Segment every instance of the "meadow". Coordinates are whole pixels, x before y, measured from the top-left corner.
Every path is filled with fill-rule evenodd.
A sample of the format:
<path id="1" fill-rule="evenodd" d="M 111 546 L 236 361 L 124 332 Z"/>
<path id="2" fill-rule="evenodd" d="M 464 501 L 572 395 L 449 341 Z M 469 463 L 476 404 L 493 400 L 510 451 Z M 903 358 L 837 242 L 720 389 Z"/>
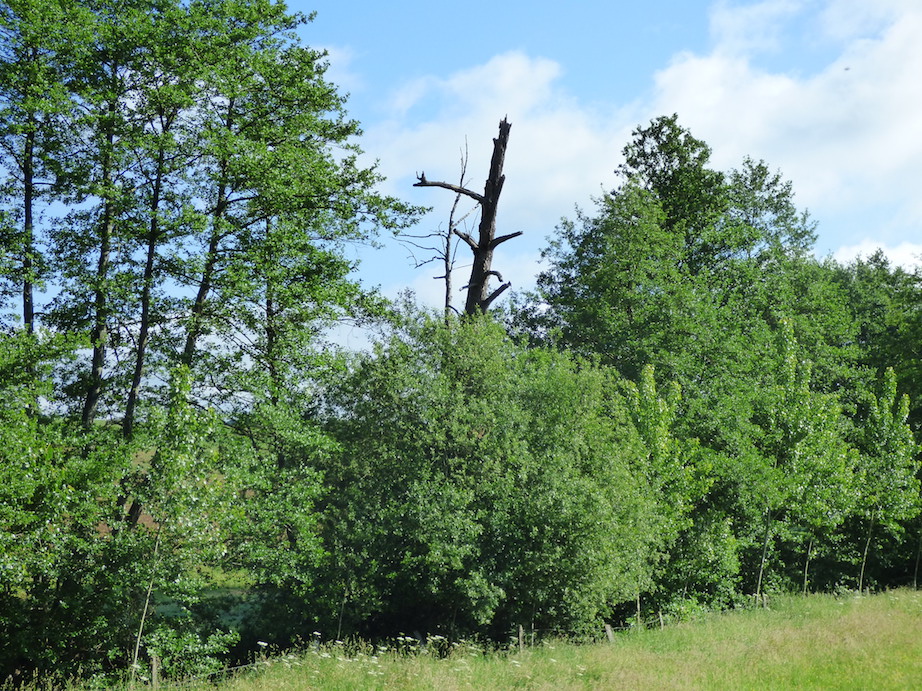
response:
<path id="1" fill-rule="evenodd" d="M 424 646 L 407 637 L 387 647 L 345 643 L 321 644 L 303 652 L 276 657 L 269 656 L 256 668 L 216 684 L 221 691 L 253 691 L 389 689 L 401 690 L 524 689 L 821 689 L 922 689 L 922 593 L 911 590 L 895 590 L 870 596 L 840 595 L 781 596 L 770 599 L 767 607 L 706 615 L 688 623 L 617 633 L 614 640 L 582 645 L 554 639 L 521 649 L 512 641 L 509 649 L 486 653 L 473 644 L 435 640 Z M 452 651 L 446 657 L 437 653 L 447 647 Z"/>

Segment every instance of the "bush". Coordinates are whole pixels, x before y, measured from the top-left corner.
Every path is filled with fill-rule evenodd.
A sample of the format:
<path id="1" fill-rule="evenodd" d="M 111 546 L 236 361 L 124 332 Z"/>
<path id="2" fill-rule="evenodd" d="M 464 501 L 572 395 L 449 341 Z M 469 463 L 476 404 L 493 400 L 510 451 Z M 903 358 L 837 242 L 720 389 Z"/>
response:
<path id="1" fill-rule="evenodd" d="M 448 325 L 425 318 L 358 361 L 351 374 L 331 395 L 328 423 L 342 450 L 325 470 L 328 495 L 323 522 L 324 538 L 329 547 L 327 589 L 339 593 L 340 610 L 327 613 L 340 630 L 374 636 L 413 631 L 504 635 L 519 624 L 542 629 L 580 631 L 597 623 L 612 603 L 631 597 L 648 576 L 650 546 L 655 540 L 649 490 L 643 478 L 631 474 L 632 459 L 639 457 L 639 442 L 609 374 L 587 362 L 550 350 L 526 350 L 511 342 L 500 327 L 484 317 Z"/>

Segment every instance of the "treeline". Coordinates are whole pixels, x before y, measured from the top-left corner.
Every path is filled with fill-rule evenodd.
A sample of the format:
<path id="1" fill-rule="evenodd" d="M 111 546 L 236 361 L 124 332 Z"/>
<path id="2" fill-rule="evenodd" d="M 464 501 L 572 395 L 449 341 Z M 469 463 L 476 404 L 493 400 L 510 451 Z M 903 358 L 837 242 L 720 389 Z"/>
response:
<path id="1" fill-rule="evenodd" d="M 360 131 L 325 72 L 324 55 L 301 45 L 294 31 L 307 20 L 268 0 L 15 0 L 0 7 L 0 295 L 4 301 L 0 370 L 0 676 L 128 670 L 142 677 L 154 656 L 170 676 L 199 674 L 253 654 L 258 641 L 281 647 L 322 639 L 414 633 L 503 639 L 520 626 L 546 633 L 595 635 L 603 622 L 622 623 L 744 603 L 752 594 L 916 584 L 922 532 L 915 396 L 920 386 L 920 280 L 876 255 L 845 266 L 813 257 L 815 227 L 795 205 L 791 185 L 761 162 L 747 160 L 729 173 L 709 167 L 710 149 L 668 116 L 639 127 L 625 149 L 619 187 L 553 231 L 537 288 L 492 315 L 430 314 L 410 303 L 390 304 L 354 281 L 347 245 L 413 224 L 419 210 L 378 193 L 379 174 L 358 163 Z M 328 327 L 347 318 L 377 324 L 382 335 L 368 353 L 341 353 L 323 341 Z"/>

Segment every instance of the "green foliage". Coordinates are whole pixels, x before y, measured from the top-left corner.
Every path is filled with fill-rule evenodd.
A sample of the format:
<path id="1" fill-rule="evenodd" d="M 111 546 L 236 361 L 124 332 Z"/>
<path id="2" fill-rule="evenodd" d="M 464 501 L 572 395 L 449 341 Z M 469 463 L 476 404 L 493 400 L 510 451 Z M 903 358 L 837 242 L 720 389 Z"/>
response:
<path id="1" fill-rule="evenodd" d="M 0 665 L 8 674 L 12 669 L 65 672 L 79 667 L 85 674 L 128 664 L 135 638 L 145 630 L 154 631 L 153 641 L 179 625 L 190 635 L 197 626 L 209 638 L 215 621 L 200 610 L 200 596 L 207 583 L 194 575 L 198 566 L 221 563 L 223 516 L 229 497 L 227 479 L 218 475 L 209 418 L 192 414 L 183 398 L 180 376 L 170 413 L 157 433 L 152 426 L 154 449 L 124 442 L 113 427 L 99 424 L 91 432 L 59 419 L 43 420 L 14 397 L 3 397 L 0 430 L 0 518 L 2 629 L 5 644 Z M 148 588 L 154 589 L 160 604 L 147 603 Z"/>
<path id="2" fill-rule="evenodd" d="M 700 488 L 690 492 L 686 477 L 677 476 L 662 497 L 674 516 L 666 542 L 672 545 L 658 577 L 658 591 L 692 597 L 733 599 L 719 581 L 735 582 L 738 569 L 752 579 L 748 587 L 761 589 L 761 575 L 773 558 L 783 564 L 787 584 L 800 569 L 806 578 L 812 556 L 835 554 L 842 528 L 857 509 L 856 457 L 846 441 L 850 437 L 861 391 L 871 379 L 855 305 L 869 313 L 870 305 L 851 296 L 862 292 L 838 265 L 810 257 L 815 225 L 794 204 L 792 186 L 763 163 L 745 159 L 741 167 L 726 174 L 709 168 L 710 148 L 679 125 L 676 116 L 659 118 L 636 130 L 626 147 L 621 186 L 597 201 L 597 213 L 564 221 L 544 254 L 551 266 L 539 276 L 537 291 L 511 321 L 534 341 L 597 356 L 634 382 L 634 422 L 649 448 L 648 473 L 652 478 L 668 457 L 673 469 L 698 467 Z M 684 396 L 655 396 L 655 380 L 680 386 Z M 703 564 L 727 570 L 698 579 Z M 796 553 L 807 553 L 803 569 L 795 565 Z M 900 282 L 878 277 L 887 290 Z"/>
<path id="3" fill-rule="evenodd" d="M 538 277 L 538 290 L 518 324 L 534 336 L 586 354 L 597 354 L 627 377 L 637 381 L 644 365 L 653 364 L 660 378 L 680 383 L 690 406 L 703 406 L 690 435 L 710 443 L 734 427 L 721 417 L 736 417 L 732 401 L 748 398 L 746 381 L 757 378 L 782 315 L 791 320 L 816 359 L 822 383 L 846 380 L 853 332 L 844 296 L 838 291 L 833 272 L 806 255 L 813 243 L 813 224 L 793 205 L 791 186 L 761 163 L 745 160 L 742 168 L 727 175 L 708 169 L 709 148 L 677 124 L 675 117 L 659 119 L 637 131 L 625 150 L 624 185 L 597 201 L 597 215 L 579 214 L 576 221 L 564 221 L 544 254 L 551 266 Z"/>
<path id="4" fill-rule="evenodd" d="M 845 266 L 811 256 L 815 226 L 794 204 L 792 185 L 758 161 L 724 173 L 710 168 L 710 148 L 668 116 L 638 128 L 625 148 L 619 187 L 561 226 L 544 255 L 550 262 L 524 308 L 510 316 L 521 342 L 488 318 L 440 319 L 390 305 L 355 282 L 347 245 L 411 223 L 418 211 L 378 191 L 382 177 L 362 157 L 344 98 L 327 79 L 325 54 L 301 44 L 295 31 L 307 20 L 268 0 L 82 0 L 72 3 L 15 0 L 0 7 L 0 275 L 0 548 L 0 674 L 143 671 L 156 654 L 167 677 L 204 674 L 252 653 L 257 640 L 285 647 L 314 635 L 477 634 L 500 640 L 519 628 L 587 635 L 603 622 L 654 611 L 674 617 L 737 603 L 745 592 L 851 584 L 860 557 L 857 585 L 892 583 L 911 550 L 904 530 L 921 512 L 918 451 L 913 434 L 919 378 L 919 277 L 894 268 L 880 255 Z M 371 352 L 344 357 L 323 346 L 324 330 L 341 320 L 385 317 L 392 330 Z"/>
<path id="5" fill-rule="evenodd" d="M 290 410 L 266 405 L 255 408 L 254 415 L 258 425 L 247 430 L 247 437 L 228 440 L 227 452 L 234 458 L 240 483 L 240 491 L 228 521 L 227 564 L 242 575 L 245 590 L 233 599 L 240 614 L 240 631 L 245 643 L 251 647 L 259 640 L 282 646 L 306 639 L 316 627 L 316 619 L 324 607 L 316 580 L 324 578 L 323 560 L 326 553 L 320 534 L 321 519 L 318 506 L 325 492 L 322 474 L 316 469 L 337 447 L 312 421 Z"/>
<path id="6" fill-rule="evenodd" d="M 369 633 L 393 633 L 407 629 L 504 632 L 517 623 L 579 630 L 597 620 L 609 605 L 630 596 L 649 568 L 650 547 L 655 539 L 651 500 L 645 481 L 631 477 L 631 461 L 638 445 L 622 404 L 606 373 L 586 363 L 545 350 L 525 350 L 509 341 L 498 326 L 483 318 L 448 326 L 426 319 L 358 361 L 353 374 L 332 394 L 333 429 L 343 451 L 326 471 L 326 481 L 338 489 L 328 497 L 324 520 L 332 548 L 330 567 L 343 594 L 342 607 L 349 625 Z"/>
<path id="7" fill-rule="evenodd" d="M 860 503 L 867 519 L 875 516 L 882 525 L 892 530 L 898 529 L 899 522 L 914 518 L 920 508 L 918 471 L 919 467 L 918 453 L 919 449 L 907 421 L 909 413 L 910 401 L 907 395 L 898 396 L 895 370 L 888 368 L 880 385 L 880 392 L 876 395 L 865 393 L 866 419 L 859 429 L 858 449 L 861 454 Z"/>
<path id="8" fill-rule="evenodd" d="M 0 672 L 81 665 L 88 671 L 118 666 L 158 649 L 167 674 L 186 674 L 194 664 L 212 665 L 239 632 L 222 633 L 245 618 L 251 630 L 266 625 L 270 607 L 252 607 L 286 598 L 299 624 L 305 615 L 318 562 L 323 554 L 315 505 L 322 493 L 317 464 L 334 446 L 310 418 L 321 375 L 337 363 L 318 346 L 323 331 L 338 319 L 379 314 L 383 305 L 355 283 L 345 244 L 370 241 L 378 230 L 405 226 L 416 210 L 376 191 L 381 179 L 374 166 L 360 164 L 359 125 L 346 116 L 345 99 L 325 77 L 326 55 L 301 44 L 295 32 L 307 19 L 267 0 L 118 2 L 83 0 L 77 3 L 11 2 L 0 9 L 0 128 L 3 174 L 0 202 L 0 295 L 5 311 L 21 300 L 24 333 L 2 338 L 3 440 L 11 479 L 0 503 L 7 570 L 3 629 L 10 641 Z M 247 594 L 221 592 L 214 580 L 226 572 L 244 572 Z M 47 279 L 48 295 L 31 296 L 40 279 Z"/>
<path id="9" fill-rule="evenodd" d="M 645 475 L 647 483 L 657 492 L 659 508 L 670 512 L 661 533 L 667 545 L 673 535 L 689 525 L 688 515 L 692 508 L 706 493 L 711 482 L 706 464 L 698 465 L 701 460 L 696 440 L 680 440 L 675 437 L 674 427 L 682 389 L 673 381 L 664 399 L 659 396 L 654 376 L 654 367 L 647 365 L 642 371 L 639 384 L 627 383 L 632 421 L 646 448 L 646 453 L 638 470 Z"/>
<path id="10" fill-rule="evenodd" d="M 625 163 L 617 170 L 629 184 L 637 184 L 650 191 L 661 204 L 664 212 L 664 229 L 682 239 L 686 251 L 682 263 L 685 269 L 693 275 L 713 262 L 715 258 L 736 248 L 721 237 L 715 222 L 726 206 L 724 174 L 708 168 L 711 151 L 707 144 L 695 138 L 678 124 L 678 115 L 655 118 L 647 127 L 634 129 L 632 141 L 624 148 Z"/>
<path id="11" fill-rule="evenodd" d="M 738 571 L 734 542 L 726 521 L 700 507 L 714 480 L 711 474 L 711 461 L 696 439 L 683 439 L 676 436 L 676 422 L 681 400 L 681 388 L 673 381 L 663 398 L 657 390 L 653 366 L 643 367 L 639 383 L 626 382 L 631 419 L 646 450 L 634 471 L 642 476 L 656 497 L 658 547 L 660 554 L 652 582 L 642 589 L 651 593 L 658 604 L 668 603 L 666 607 L 686 607 L 697 597 L 707 600 L 727 601 L 727 586 L 732 583 Z M 697 584 L 690 589 L 692 580 Z"/>
<path id="12" fill-rule="evenodd" d="M 170 678 L 183 679 L 208 676 L 224 669 L 226 665 L 226 651 L 239 639 L 234 632 L 216 632 L 203 637 L 200 633 L 193 631 L 181 632 L 175 627 L 168 627 L 157 630 L 149 636 L 147 645 L 151 653 L 156 655 L 161 665 L 160 673 Z"/>
<path id="13" fill-rule="evenodd" d="M 136 572 L 147 542 L 142 535 L 116 535 L 107 530 L 117 482 L 130 470 L 130 452 L 112 441 L 103 429 L 92 435 L 75 433 L 64 421 L 43 422 L 15 403 L 4 406 L 0 431 L 0 551 L 2 562 L 0 588 L 0 626 L 5 643 L 0 664 L 7 674 L 15 668 L 63 669 L 73 661 L 84 662 L 88 671 L 118 651 L 119 643 L 126 643 L 132 625 L 125 615 L 141 589 Z"/>
<path id="14" fill-rule="evenodd" d="M 845 440 L 843 422 L 837 402 L 833 396 L 811 391 L 811 365 L 803 360 L 790 322 L 784 321 L 779 334 L 779 368 L 776 382 L 765 387 L 756 404 L 754 420 L 759 430 L 754 440 L 756 452 L 764 465 L 760 483 L 755 486 L 755 501 L 763 507 L 765 532 L 755 592 L 760 594 L 770 539 L 775 535 L 776 521 L 782 520 L 789 536 L 801 535 L 802 541 L 812 541 L 820 531 L 831 531 L 842 524 L 855 504 L 854 494 L 855 458 Z"/>
<path id="15" fill-rule="evenodd" d="M 908 395 L 898 396 L 896 376 L 893 369 L 887 368 L 877 394 L 863 391 L 867 417 L 858 429 L 859 472 L 858 483 L 857 513 L 867 530 L 858 582 L 859 590 L 863 587 L 866 564 L 875 526 L 880 526 L 892 534 L 902 533 L 903 523 L 916 517 L 922 508 L 918 475 L 920 466 L 919 455 L 920 449 L 908 424 L 910 403 Z"/>
<path id="16" fill-rule="evenodd" d="M 858 334 L 862 363 L 877 375 L 890 367 L 896 372 L 898 391 L 912 394 L 909 415 L 910 424 L 917 430 L 922 419 L 918 407 L 918 392 L 922 383 L 922 363 L 916 351 L 916 345 L 922 335 L 919 305 L 920 295 L 919 270 L 911 274 L 897 266 L 892 266 L 883 253 L 879 251 L 869 257 L 838 268 L 836 277 L 847 297 L 851 320 L 859 325 Z M 871 389 L 870 380 L 862 388 Z"/>

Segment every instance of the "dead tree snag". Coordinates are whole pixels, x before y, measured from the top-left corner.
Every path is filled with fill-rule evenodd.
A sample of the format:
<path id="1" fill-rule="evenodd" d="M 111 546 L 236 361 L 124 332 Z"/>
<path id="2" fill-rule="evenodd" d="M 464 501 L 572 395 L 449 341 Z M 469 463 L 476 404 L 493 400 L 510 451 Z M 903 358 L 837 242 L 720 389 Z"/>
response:
<path id="1" fill-rule="evenodd" d="M 451 230 L 472 250 L 473 260 L 470 279 L 466 287 L 467 293 L 465 314 L 474 314 L 486 312 L 493 301 L 512 285 L 509 281 L 504 283 L 500 273 L 492 269 L 492 261 L 495 248 L 502 243 L 522 234 L 521 230 L 496 238 L 496 217 L 499 198 L 504 184 L 503 164 L 511 126 L 505 118 L 499 124 L 499 136 L 493 140 L 494 145 L 490 168 L 483 195 L 459 185 L 440 181 L 428 181 L 424 172 L 418 175 L 417 187 L 440 187 L 474 199 L 481 206 L 481 216 L 477 238 L 455 228 Z M 490 292 L 490 279 L 494 275 L 502 284 L 496 289 Z"/>

